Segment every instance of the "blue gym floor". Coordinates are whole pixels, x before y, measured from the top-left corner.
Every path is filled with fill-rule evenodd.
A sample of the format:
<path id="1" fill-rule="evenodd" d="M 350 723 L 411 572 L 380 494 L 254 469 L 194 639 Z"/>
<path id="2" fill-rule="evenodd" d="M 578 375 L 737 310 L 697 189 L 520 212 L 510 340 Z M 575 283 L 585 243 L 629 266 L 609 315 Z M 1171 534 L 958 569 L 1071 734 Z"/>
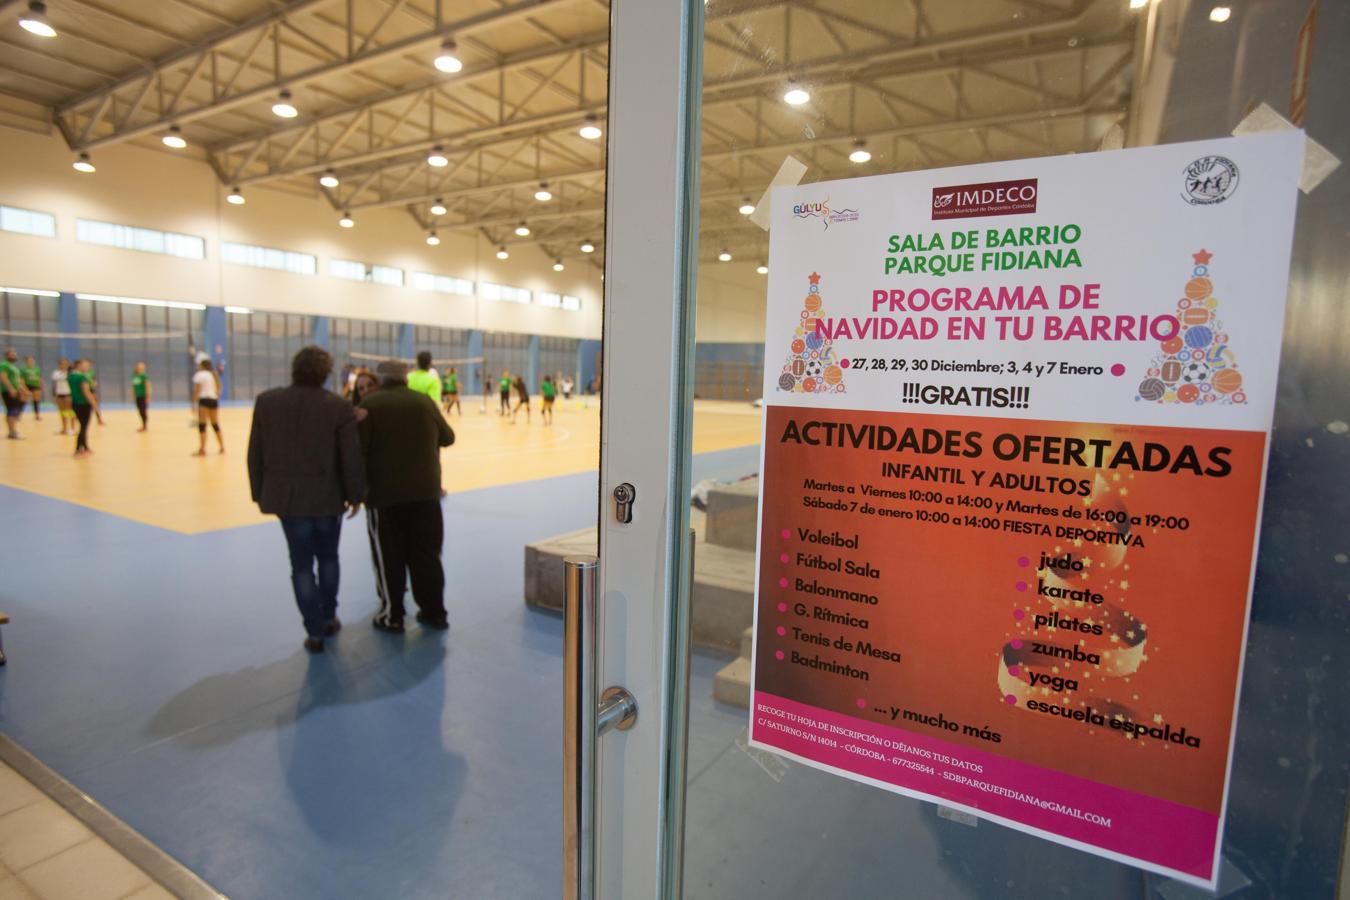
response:
<path id="1" fill-rule="evenodd" d="M 561 619 L 523 604 L 523 545 L 594 523 L 597 478 L 588 474 L 450 495 L 445 502 L 447 599 L 453 629 L 445 636 L 412 627 L 403 639 L 375 633 L 368 624 L 376 604 L 363 518 L 345 524 L 340 615 L 348 626 L 322 656 L 301 650 L 302 633 L 289 588 L 285 544 L 275 523 L 188 536 L 13 489 L 0 487 L 7 536 L 0 605 L 16 622 L 5 630 L 10 664 L 0 671 L 0 728 L 55 770 L 232 898 L 523 898 L 555 896 L 561 881 Z M 711 701 L 711 676 L 725 660 L 700 653 L 693 663 L 694 767 L 695 772 L 745 727 L 745 712 Z M 697 477 L 734 477 L 756 470 L 756 447 L 700 456 Z"/>

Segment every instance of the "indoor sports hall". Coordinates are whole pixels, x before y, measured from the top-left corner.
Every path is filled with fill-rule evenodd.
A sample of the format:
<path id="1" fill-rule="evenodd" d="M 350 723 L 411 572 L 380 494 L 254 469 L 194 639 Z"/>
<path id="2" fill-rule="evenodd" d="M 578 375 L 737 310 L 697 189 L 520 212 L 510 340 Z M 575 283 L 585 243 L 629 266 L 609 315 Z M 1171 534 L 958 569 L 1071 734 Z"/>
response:
<path id="1" fill-rule="evenodd" d="M 1350 637 L 1345 536 L 1348 209 L 1350 6 L 1321 0 L 564 0 L 0 0 L 0 349 L 8 433 L 0 448 L 0 900 L 191 900 L 791 898 L 1342 898 L 1350 718 L 1343 700 Z M 817 332 L 766 345 L 771 212 L 833 241 L 859 214 L 805 189 L 822 182 L 1220 138 L 1241 129 L 1304 129 L 1317 143 L 1299 203 L 1275 427 L 1217 894 L 974 815 L 799 764 L 749 741 L 761 472 L 766 382 L 844 388 Z M 302 349 L 315 347 L 330 361 L 318 386 L 370 461 L 381 394 L 422 377 L 454 440 L 438 452 L 444 621 L 415 605 L 390 630 L 382 526 L 367 502 L 340 520 L 338 611 L 318 637 L 301 622 L 283 527 L 253 499 L 249 444 L 304 434 L 312 418 L 264 419 L 259 395 L 291 384 Z M 834 301 L 829 274 L 783 288 L 807 298 L 800 324 Z M 901 581 L 932 586 L 979 559 L 936 557 Z M 313 458 L 301 474 L 328 477 L 331 458 Z M 861 216 L 913 215 L 878 201 Z M 824 453 L 811 479 L 833 477 Z"/>

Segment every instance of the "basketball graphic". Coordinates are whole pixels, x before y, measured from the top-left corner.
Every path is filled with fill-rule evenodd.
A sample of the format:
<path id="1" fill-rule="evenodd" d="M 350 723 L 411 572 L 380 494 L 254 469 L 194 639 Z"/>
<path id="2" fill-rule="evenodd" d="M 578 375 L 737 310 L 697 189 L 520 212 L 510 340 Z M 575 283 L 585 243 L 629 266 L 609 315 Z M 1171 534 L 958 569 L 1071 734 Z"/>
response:
<path id="1" fill-rule="evenodd" d="M 1242 376 L 1236 369 L 1226 368 L 1214 373 L 1211 380 L 1214 390 L 1224 394 L 1231 394 L 1239 390 L 1242 384 Z"/>
<path id="2" fill-rule="evenodd" d="M 809 286 L 793 337 L 789 343 L 789 352 L 783 367 L 783 374 L 777 379 L 777 390 L 785 392 L 812 393 L 841 393 L 845 392 L 844 373 L 830 341 L 824 340 L 817 329 L 823 306 L 820 290 L 821 275 L 813 271 L 808 277 Z"/>
<path id="3" fill-rule="evenodd" d="M 1185 287 L 1185 296 L 1192 300 L 1202 300 L 1208 297 L 1212 290 L 1212 283 L 1207 277 L 1196 277 L 1189 280 Z"/>

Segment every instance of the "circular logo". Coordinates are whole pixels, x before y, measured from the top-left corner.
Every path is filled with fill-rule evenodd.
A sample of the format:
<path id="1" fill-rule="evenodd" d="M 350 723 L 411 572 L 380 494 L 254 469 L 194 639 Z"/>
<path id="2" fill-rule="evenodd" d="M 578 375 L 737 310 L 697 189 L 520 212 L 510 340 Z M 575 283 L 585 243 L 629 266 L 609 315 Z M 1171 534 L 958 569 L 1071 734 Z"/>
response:
<path id="1" fill-rule="evenodd" d="M 1205 156 L 1194 161 L 1184 170 L 1183 199 L 1193 205 L 1210 205 L 1220 203 L 1232 196 L 1238 185 L 1239 175 L 1237 166 L 1230 160 L 1221 156 Z"/>

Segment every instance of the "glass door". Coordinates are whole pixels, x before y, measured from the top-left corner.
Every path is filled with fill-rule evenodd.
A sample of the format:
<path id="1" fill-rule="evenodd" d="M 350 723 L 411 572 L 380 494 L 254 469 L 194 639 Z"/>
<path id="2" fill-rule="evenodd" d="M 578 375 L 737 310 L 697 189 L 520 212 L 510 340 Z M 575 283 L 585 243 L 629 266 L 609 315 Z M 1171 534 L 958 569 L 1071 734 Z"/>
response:
<path id="1" fill-rule="evenodd" d="M 1304 157 L 1264 487 L 1248 627 L 1232 645 L 1241 687 L 1225 801 L 1216 896 L 1334 898 L 1341 878 L 1350 748 L 1350 716 L 1335 698 L 1350 656 L 1343 476 L 1350 459 L 1341 389 L 1350 375 L 1350 322 L 1340 296 L 1347 281 L 1350 185 L 1338 162 L 1350 149 L 1341 85 L 1349 75 L 1350 11 L 1310 2 L 1223 5 L 1162 0 L 975 0 L 959 3 L 663 3 L 617 0 L 612 6 L 598 665 L 599 688 L 623 684 L 638 700 L 637 726 L 600 736 L 597 749 L 596 897 L 1209 897 L 1189 884 L 1030 829 L 815 768 L 751 741 L 750 685 L 785 649 L 810 658 L 812 635 L 839 637 L 857 626 L 806 627 L 790 597 L 771 597 L 759 567 L 776 561 L 758 527 L 762 403 L 731 398 L 694 373 L 747 364 L 779 372 L 786 347 L 764 347 L 769 288 L 795 260 L 770 256 L 769 189 L 1043 157 L 1075 157 L 1301 127 L 1315 141 Z M 917 587 L 995 564 L 977 555 L 951 553 L 885 576 Z M 1205 357 L 1203 370 L 1159 373 L 1161 402 L 1218 391 L 1232 379 Z M 801 216 L 841 230 L 851 220 L 824 195 L 853 196 L 847 183 L 812 192 Z M 1192 208 L 1232 189 L 1221 171 L 1177 181 Z M 1091 392 L 1069 390 L 1053 419 L 1095 421 Z M 1011 743 L 1041 725 L 1024 714 L 1003 735 Z M 612 491 L 625 483 L 636 491 L 627 523 Z M 1202 551 L 1185 565 L 1218 571 L 1226 559 Z M 783 372 L 797 383 L 839 376 L 821 371 Z M 1106 201 L 1130 205 L 1104 182 L 1090 189 Z M 956 168 L 951 185 L 994 180 Z M 1138 373 L 1140 402 L 1151 401 L 1150 371 Z M 887 421 L 902 428 L 917 421 L 897 406 Z M 882 709 L 866 709 L 836 711 L 865 723 Z M 999 686 L 1019 672 L 1003 658 Z M 1093 768 L 1091 756 L 1068 766 L 1080 774 Z M 758 634 L 751 634 L 759 579 Z"/>

